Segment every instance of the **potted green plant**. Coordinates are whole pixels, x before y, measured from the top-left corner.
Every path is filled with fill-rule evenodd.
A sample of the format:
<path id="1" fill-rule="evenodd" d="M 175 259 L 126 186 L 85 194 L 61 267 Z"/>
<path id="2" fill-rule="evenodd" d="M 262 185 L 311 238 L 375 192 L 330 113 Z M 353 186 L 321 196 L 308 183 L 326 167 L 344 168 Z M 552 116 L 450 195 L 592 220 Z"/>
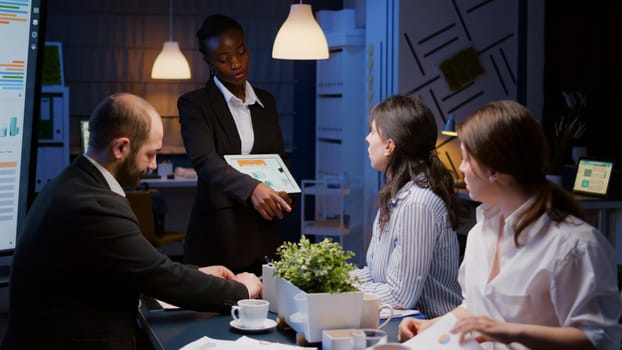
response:
<path id="1" fill-rule="evenodd" d="M 307 293 L 336 293 L 357 291 L 349 273 L 357 268 L 347 261 L 355 255 L 352 251 L 344 251 L 342 246 L 328 238 L 318 243 L 312 243 L 303 235 L 298 243 L 292 242 L 284 242 L 276 251 L 280 259 L 274 262 L 274 275 L 285 279 Z"/>
<path id="2" fill-rule="evenodd" d="M 585 93 L 581 91 L 565 91 L 561 93 L 563 94 L 565 106 L 563 108 L 559 119 L 553 123 L 552 128 L 548 131 L 549 149 L 549 158 L 548 165 L 546 170 L 548 175 L 560 175 L 563 167 L 566 162 L 570 157 L 572 148 L 579 140 L 586 130 L 586 125 L 583 119 L 587 108 L 587 98 Z"/>
<path id="3" fill-rule="evenodd" d="M 350 272 L 357 268 L 347 260 L 354 256 L 353 252 L 344 250 L 340 244 L 327 238 L 318 243 L 312 243 L 303 235 L 298 242 L 286 242 L 277 249 L 278 260 L 273 262 L 278 313 L 290 326 L 300 333 L 303 333 L 307 341 L 312 342 L 321 341 L 322 331 L 326 329 L 347 328 L 358 328 L 361 316 L 363 296 L 363 292 L 358 291 L 354 284 L 356 280 L 350 277 Z"/>

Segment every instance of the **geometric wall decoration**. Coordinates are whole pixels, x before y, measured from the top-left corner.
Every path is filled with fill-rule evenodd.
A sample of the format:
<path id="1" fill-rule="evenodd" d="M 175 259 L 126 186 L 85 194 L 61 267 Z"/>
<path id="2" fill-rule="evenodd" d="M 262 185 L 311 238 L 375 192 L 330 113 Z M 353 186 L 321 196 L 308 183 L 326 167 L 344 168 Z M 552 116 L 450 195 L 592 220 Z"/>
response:
<path id="1" fill-rule="evenodd" d="M 443 128 L 447 115 L 452 114 L 459 125 L 475 109 L 491 101 L 503 99 L 516 99 L 517 93 L 519 0 L 460 1 L 452 0 L 413 0 L 409 1 L 389 2 L 398 5 L 399 21 L 397 25 L 399 36 L 396 76 L 398 93 L 408 95 L 419 95 L 432 110 L 436 117 L 439 130 Z M 458 144 L 456 139 L 438 150 L 439 156 L 450 170 L 455 168 L 461 160 Z M 443 136 L 439 136 L 439 145 L 444 141 Z"/>
<path id="2" fill-rule="evenodd" d="M 518 0 L 467 1 L 443 0 L 416 0 L 399 2 L 399 35 L 398 92 L 402 94 L 419 95 L 433 110 L 438 119 L 438 126 L 443 127 L 447 114 L 453 114 L 459 124 L 474 109 L 496 99 L 516 99 L 518 50 Z M 453 89 L 443 77 L 441 64 L 466 49 L 473 49 L 479 58 L 480 67 L 485 73 L 474 80 L 471 79 L 457 89 Z"/>
<path id="3" fill-rule="evenodd" d="M 441 63 L 439 67 L 450 89 L 454 91 L 459 89 L 472 81 L 485 72 L 479 61 L 479 57 L 475 49 L 471 47 L 458 52 Z"/>

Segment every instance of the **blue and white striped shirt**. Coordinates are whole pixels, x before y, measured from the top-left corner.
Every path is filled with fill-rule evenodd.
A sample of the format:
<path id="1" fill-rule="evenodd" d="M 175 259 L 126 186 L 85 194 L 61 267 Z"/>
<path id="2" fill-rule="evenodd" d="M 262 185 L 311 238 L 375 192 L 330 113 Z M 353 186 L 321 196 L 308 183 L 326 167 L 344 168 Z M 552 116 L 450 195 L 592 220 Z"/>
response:
<path id="1" fill-rule="evenodd" d="M 366 255 L 367 266 L 352 272 L 352 276 L 358 276 L 362 282 L 358 286 L 361 291 L 374 293 L 380 295 L 381 301 L 399 309 L 418 309 L 430 318 L 445 314 L 459 305 L 462 300 L 460 287 L 457 278 L 459 266 L 459 249 L 456 232 L 451 228 L 445 203 L 432 190 L 420 187 L 411 181 L 402 187 L 392 202 L 390 218 L 381 234 L 379 227 L 379 210 L 374 222 L 372 239 Z"/>

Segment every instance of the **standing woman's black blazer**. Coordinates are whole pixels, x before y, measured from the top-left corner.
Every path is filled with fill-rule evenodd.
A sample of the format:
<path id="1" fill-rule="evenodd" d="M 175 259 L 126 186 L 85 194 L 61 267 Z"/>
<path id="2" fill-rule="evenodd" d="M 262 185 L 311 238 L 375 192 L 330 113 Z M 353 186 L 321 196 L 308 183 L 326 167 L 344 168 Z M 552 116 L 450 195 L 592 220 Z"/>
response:
<path id="1" fill-rule="evenodd" d="M 248 270 L 260 265 L 265 256 L 273 257 L 276 248 L 282 242 L 278 220 L 267 221 L 260 216 L 250 202 L 250 195 L 259 182 L 247 175 L 239 172 L 226 163 L 223 156 L 230 154 L 241 154 L 241 141 L 233 117 L 223 96 L 212 78 L 205 87 L 185 94 L 179 98 L 178 105 L 183 141 L 188 155 L 198 175 L 198 186 L 188 227 L 184 254 L 186 262 L 201 266 L 205 265 L 222 264 L 235 271 Z M 254 134 L 254 143 L 251 154 L 264 154 L 277 153 L 286 161 L 284 144 L 281 130 L 279 126 L 275 100 L 269 92 L 254 87 L 255 93 L 263 105 L 256 103 L 250 107 Z"/>

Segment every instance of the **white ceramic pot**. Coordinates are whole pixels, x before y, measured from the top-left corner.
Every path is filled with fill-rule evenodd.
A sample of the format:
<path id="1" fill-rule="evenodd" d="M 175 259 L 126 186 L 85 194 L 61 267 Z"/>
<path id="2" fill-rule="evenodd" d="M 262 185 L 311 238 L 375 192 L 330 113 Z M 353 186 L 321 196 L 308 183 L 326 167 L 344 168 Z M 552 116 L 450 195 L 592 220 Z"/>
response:
<path id="1" fill-rule="evenodd" d="M 322 330 L 356 328 L 360 326 L 364 292 L 328 293 L 306 293 L 282 278 L 276 276 L 275 283 L 279 314 L 288 324 L 292 328 L 298 332 L 303 334 L 308 342 L 322 342 Z"/>

